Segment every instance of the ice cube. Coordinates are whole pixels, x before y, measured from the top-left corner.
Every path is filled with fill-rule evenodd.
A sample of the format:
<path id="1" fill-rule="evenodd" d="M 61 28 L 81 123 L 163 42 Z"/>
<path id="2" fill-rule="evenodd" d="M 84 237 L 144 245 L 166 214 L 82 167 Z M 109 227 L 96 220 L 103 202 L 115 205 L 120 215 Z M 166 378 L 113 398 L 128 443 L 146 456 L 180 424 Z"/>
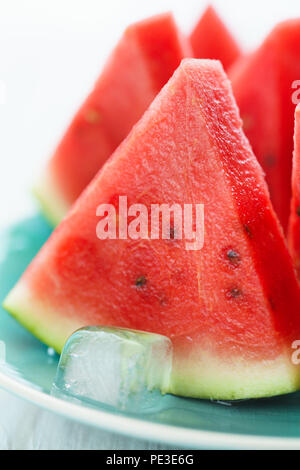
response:
<path id="1" fill-rule="evenodd" d="M 54 384 L 52 394 L 59 397 L 75 401 L 80 400 L 91 404 L 102 403 L 126 410 L 132 411 L 150 406 L 151 397 L 155 396 L 155 390 L 164 393 L 167 389 L 172 367 L 172 344 L 169 338 L 160 335 L 133 330 L 108 327 L 86 327 L 75 332 L 66 343 L 60 359 Z"/>

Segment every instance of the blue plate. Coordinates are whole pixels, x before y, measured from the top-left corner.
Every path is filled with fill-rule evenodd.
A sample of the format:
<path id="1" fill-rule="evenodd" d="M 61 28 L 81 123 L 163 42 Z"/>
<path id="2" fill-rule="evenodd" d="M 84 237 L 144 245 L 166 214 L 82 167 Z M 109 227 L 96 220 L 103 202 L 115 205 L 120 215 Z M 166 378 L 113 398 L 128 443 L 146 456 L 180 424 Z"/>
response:
<path id="1" fill-rule="evenodd" d="M 2 309 L 0 317 L 0 339 L 6 350 L 6 363 L 0 367 L 0 386 L 47 409 L 97 427 L 155 441 L 165 442 L 183 447 L 204 448 L 300 448 L 300 393 L 270 399 L 252 400 L 236 403 L 217 403 L 208 401 L 187 399 L 173 396 L 158 396 L 150 410 L 133 413 L 126 413 L 104 405 L 96 408 L 91 405 L 69 403 L 51 396 L 50 392 L 58 361 L 58 356 L 37 340 Z M 0 296 L 1 302 L 16 282 L 31 260 L 50 235 L 51 229 L 42 217 L 37 216 L 19 223 L 0 236 Z"/>

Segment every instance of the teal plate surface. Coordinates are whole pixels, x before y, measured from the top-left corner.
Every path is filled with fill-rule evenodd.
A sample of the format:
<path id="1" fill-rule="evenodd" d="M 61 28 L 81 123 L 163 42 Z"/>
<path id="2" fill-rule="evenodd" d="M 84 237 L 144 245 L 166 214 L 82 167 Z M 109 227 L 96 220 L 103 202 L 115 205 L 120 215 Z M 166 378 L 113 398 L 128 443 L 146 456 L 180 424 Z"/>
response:
<path id="1" fill-rule="evenodd" d="M 0 317 L 0 341 L 5 344 L 6 354 L 6 362 L 0 367 L 0 386 L 47 409 L 97 427 L 155 441 L 165 442 L 182 447 L 199 448 L 300 448 L 300 393 L 263 400 L 252 400 L 231 404 L 223 404 L 199 400 L 186 399 L 168 395 L 156 397 L 150 409 L 145 412 L 129 414 L 104 405 L 96 408 L 91 404 L 84 405 L 65 402 L 49 395 L 58 362 L 58 356 L 37 340 L 2 309 Z M 37 216 L 17 224 L 0 236 L 0 300 L 2 301 L 42 245 L 50 235 L 51 230 L 42 217 Z"/>

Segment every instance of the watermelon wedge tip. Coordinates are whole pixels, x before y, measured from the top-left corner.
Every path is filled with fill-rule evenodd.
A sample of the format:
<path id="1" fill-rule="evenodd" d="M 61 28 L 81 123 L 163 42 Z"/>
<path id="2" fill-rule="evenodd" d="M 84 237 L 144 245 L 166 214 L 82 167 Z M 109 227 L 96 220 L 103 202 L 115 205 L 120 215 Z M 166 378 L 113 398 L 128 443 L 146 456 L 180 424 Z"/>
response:
<path id="1" fill-rule="evenodd" d="M 208 6 L 199 20 L 189 37 L 192 48 L 193 49 L 194 57 L 204 59 L 216 59 L 221 61 L 226 72 L 242 55 L 242 52 L 240 47 L 229 30 L 223 22 L 215 10 L 212 6 Z"/>

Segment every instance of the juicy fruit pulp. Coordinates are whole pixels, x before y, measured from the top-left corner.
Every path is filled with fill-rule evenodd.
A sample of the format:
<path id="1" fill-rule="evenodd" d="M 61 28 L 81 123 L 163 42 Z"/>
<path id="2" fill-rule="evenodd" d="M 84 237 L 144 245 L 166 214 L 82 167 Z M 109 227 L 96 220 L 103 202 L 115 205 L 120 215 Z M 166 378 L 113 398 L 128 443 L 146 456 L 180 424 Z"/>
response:
<path id="1" fill-rule="evenodd" d="M 165 84 L 184 57 L 191 55 L 188 44 L 181 36 L 171 14 L 163 14 L 135 24 L 128 28 L 109 59 L 94 88 L 76 115 L 49 163 L 44 176 L 35 189 L 36 194 L 40 201 L 45 214 L 53 224 L 57 224 L 114 150 L 126 136 L 135 122 L 139 119 L 161 88 Z"/>
<path id="2" fill-rule="evenodd" d="M 298 105 L 296 109 L 295 118 L 294 150 L 292 179 L 292 192 L 291 213 L 289 223 L 289 229 L 288 236 L 289 246 L 299 280 L 300 280 L 300 105 Z"/>
<path id="3" fill-rule="evenodd" d="M 267 396 L 290 392 L 299 388 L 299 369 L 292 365 L 290 358 L 290 344 L 300 336 L 300 295 L 297 281 L 281 230 L 271 205 L 262 171 L 241 128 L 241 123 L 229 83 L 219 62 L 193 59 L 185 60 L 123 143 L 115 152 L 48 241 L 5 301 L 5 307 L 21 322 L 43 341 L 60 351 L 69 335 L 80 326 L 101 324 L 143 330 L 171 337 L 174 349 L 172 374 L 168 391 L 176 394 L 203 398 L 232 399 Z M 119 195 L 127 195 L 129 204 L 140 203 L 150 208 L 152 203 L 205 204 L 205 241 L 203 249 L 198 251 L 185 251 L 185 239 L 112 239 L 100 240 L 96 238 L 97 208 L 102 203 L 116 204 Z"/>
<path id="4" fill-rule="evenodd" d="M 291 20 L 280 24 L 272 31 L 258 50 L 233 68 L 231 76 L 234 94 L 244 123 L 244 130 L 251 143 L 254 152 L 265 172 L 273 205 L 285 231 L 286 231 L 290 211 L 292 158 L 293 150 L 293 128 L 295 104 L 293 103 L 292 96 L 294 92 L 293 83 L 300 75 L 300 20 Z"/>
<path id="5" fill-rule="evenodd" d="M 199 58 L 217 59 L 221 61 L 225 70 L 228 70 L 241 55 L 241 50 L 237 43 L 225 25 L 211 6 L 209 6 L 204 13 L 195 27 L 190 36 L 190 42 L 194 53 L 194 57 Z"/>

